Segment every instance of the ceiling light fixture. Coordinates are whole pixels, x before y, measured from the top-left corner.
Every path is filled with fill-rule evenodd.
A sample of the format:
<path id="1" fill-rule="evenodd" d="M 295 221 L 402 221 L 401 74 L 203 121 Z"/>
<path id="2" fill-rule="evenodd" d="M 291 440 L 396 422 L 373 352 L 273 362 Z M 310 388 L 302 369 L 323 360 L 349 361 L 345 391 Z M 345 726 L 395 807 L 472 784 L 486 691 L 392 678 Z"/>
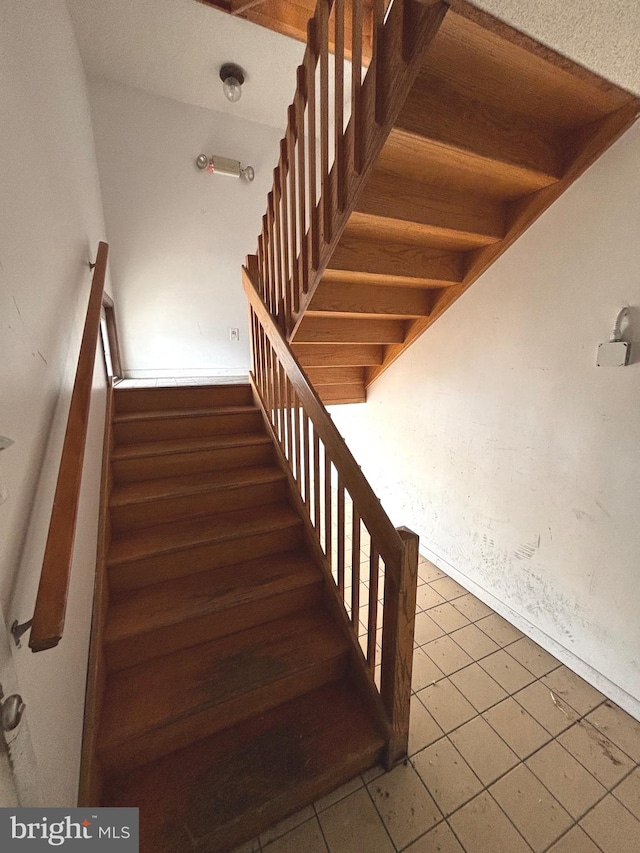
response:
<path id="1" fill-rule="evenodd" d="M 233 63 L 224 63 L 220 69 L 220 78 L 223 83 L 223 91 L 225 96 L 230 102 L 234 103 L 240 100 L 242 92 L 242 88 L 245 78 L 243 70 L 237 65 Z"/>

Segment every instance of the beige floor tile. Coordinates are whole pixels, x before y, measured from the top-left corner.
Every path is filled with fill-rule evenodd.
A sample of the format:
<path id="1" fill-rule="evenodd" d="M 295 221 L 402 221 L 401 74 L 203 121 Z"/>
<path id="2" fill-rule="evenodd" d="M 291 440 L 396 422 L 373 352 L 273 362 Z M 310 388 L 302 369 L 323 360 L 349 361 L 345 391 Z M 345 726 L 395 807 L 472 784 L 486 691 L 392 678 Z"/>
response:
<path id="1" fill-rule="evenodd" d="M 451 578 L 447 576 L 431 582 L 431 587 L 447 601 L 450 601 L 468 593 L 463 587 Z"/>
<path id="2" fill-rule="evenodd" d="M 476 662 L 453 674 L 449 677 L 453 683 L 478 711 L 482 712 L 504 699 L 508 695 Z"/>
<path id="3" fill-rule="evenodd" d="M 563 665 L 541 679 L 542 683 L 553 691 L 555 695 L 563 700 L 578 712 L 580 716 L 586 715 L 604 701 L 605 697 L 581 678 Z"/>
<path id="4" fill-rule="evenodd" d="M 507 743 L 520 758 L 524 759 L 550 740 L 551 735 L 530 716 L 513 698 L 509 697 L 504 701 L 486 711 L 483 716 L 495 730 Z"/>
<path id="5" fill-rule="evenodd" d="M 317 813 L 329 807 L 362 787 L 364 783 L 362 776 L 357 776 L 329 794 L 316 801 L 314 805 Z"/>
<path id="6" fill-rule="evenodd" d="M 425 583 L 440 579 L 446 577 L 445 573 L 443 572 L 432 563 L 423 557 L 419 557 L 418 568 L 418 577 Z"/>
<path id="7" fill-rule="evenodd" d="M 315 812 L 313 806 L 307 806 L 269 829 L 260 835 L 260 842 L 263 846 L 276 839 L 284 835 L 299 825 L 315 816 Z"/>
<path id="8" fill-rule="evenodd" d="M 490 795 L 485 791 L 453 815 L 448 821 L 467 853 L 530 853 L 530 848 Z"/>
<path id="9" fill-rule="evenodd" d="M 559 698 L 554 695 L 550 689 L 538 681 L 532 684 L 515 694 L 514 698 L 548 731 L 555 736 L 575 723 L 578 718 L 576 712 Z"/>
<path id="10" fill-rule="evenodd" d="M 579 826 L 575 826 L 549 849 L 548 853 L 602 853 L 594 843 Z"/>
<path id="11" fill-rule="evenodd" d="M 609 790 L 624 778 L 634 768 L 631 760 L 600 732 L 588 723 L 584 721 L 580 721 L 571 728 L 561 734 L 558 738 L 561 744 Z"/>
<path id="12" fill-rule="evenodd" d="M 412 689 L 416 691 L 420 690 L 444 677 L 443 673 L 426 653 L 421 646 L 414 651 L 413 659 L 412 680 Z"/>
<path id="13" fill-rule="evenodd" d="M 406 849 L 403 853 L 464 853 L 464 851 L 450 828 L 446 822 L 442 822 Z"/>
<path id="14" fill-rule="evenodd" d="M 506 620 L 496 613 L 492 614 L 476 622 L 477 626 L 499 645 L 504 646 L 522 638 L 523 634 Z"/>
<path id="15" fill-rule="evenodd" d="M 412 759 L 414 766 L 444 815 L 448 816 L 479 793 L 484 787 L 449 739 L 445 737 L 419 753 Z"/>
<path id="16" fill-rule="evenodd" d="M 580 825 L 596 843 L 604 853 L 631 853 L 640 850 L 640 821 L 636 818 L 620 803 L 610 794 L 580 821 Z"/>
<path id="17" fill-rule="evenodd" d="M 636 763 L 640 763 L 640 723 L 620 708 L 608 700 L 587 716 L 587 720 L 593 725 L 635 761 Z"/>
<path id="18" fill-rule="evenodd" d="M 443 733 L 441 729 L 432 716 L 419 699 L 417 694 L 411 697 L 408 755 L 412 755 L 442 737 Z"/>
<path id="19" fill-rule="evenodd" d="M 473 662 L 469 655 L 454 642 L 449 636 L 445 635 L 426 644 L 422 647 L 426 653 L 442 671 L 446 676 L 469 665 Z"/>
<path id="20" fill-rule="evenodd" d="M 444 635 L 445 632 L 429 617 L 427 612 L 421 612 L 416 615 L 414 640 L 420 646 Z"/>
<path id="21" fill-rule="evenodd" d="M 366 789 L 363 788 L 320 813 L 318 818 L 331 853 L 364 853 L 364 851 L 376 851 L 376 853 L 394 853 L 394 848 L 381 819 Z"/>
<path id="22" fill-rule="evenodd" d="M 417 610 L 426 610 L 437 605 L 445 603 L 445 599 L 434 590 L 432 588 L 428 583 L 426 583 L 417 589 Z"/>
<path id="23" fill-rule="evenodd" d="M 432 607 L 429 611 L 429 616 L 445 631 L 449 633 L 470 624 L 468 619 L 448 602 Z"/>
<path id="24" fill-rule="evenodd" d="M 479 661 L 479 665 L 487 672 L 509 693 L 514 693 L 535 680 L 533 675 L 505 651 L 502 649 Z"/>
<path id="25" fill-rule="evenodd" d="M 640 820 L 640 768 L 636 768 L 632 774 L 631 774 L 611 792 L 621 802 Z"/>
<path id="26" fill-rule="evenodd" d="M 495 732 L 484 719 L 478 717 L 451 734 L 451 740 L 471 768 L 485 785 L 489 785 L 519 763 L 518 757 L 510 748 Z"/>
<path id="27" fill-rule="evenodd" d="M 382 775 L 386 772 L 384 768 L 380 765 L 376 765 L 363 773 L 362 776 L 363 782 L 366 784 L 372 781 Z"/>
<path id="28" fill-rule="evenodd" d="M 606 794 L 606 790 L 558 741 L 552 741 L 527 760 L 526 764 L 576 821 L 581 817 Z"/>
<path id="29" fill-rule="evenodd" d="M 511 655 L 533 674 L 538 678 L 547 674 L 561 665 L 559 661 L 529 638 L 525 636 L 513 643 L 509 645 L 507 651 Z"/>
<path id="30" fill-rule="evenodd" d="M 466 616 L 470 621 L 474 622 L 493 613 L 492 609 L 486 605 L 470 593 L 468 593 L 452 601 L 452 605 Z"/>
<path id="31" fill-rule="evenodd" d="M 369 791 L 390 835 L 396 847 L 402 848 L 419 837 L 438 823 L 442 818 L 441 813 L 411 763 L 398 765 L 391 771 L 368 785 Z"/>
<path id="32" fill-rule="evenodd" d="M 266 845 L 262 844 L 262 850 L 272 853 L 308 853 L 328 853 L 328 849 L 326 844 L 317 818 L 315 817 L 294 829 L 284 836 Z"/>
<path id="33" fill-rule="evenodd" d="M 460 693 L 450 680 L 445 678 L 419 692 L 416 695 L 438 724 L 445 733 L 450 732 L 475 716 L 477 712 L 464 696 Z"/>
<path id="34" fill-rule="evenodd" d="M 459 645 L 476 661 L 481 659 L 499 650 L 499 646 L 474 624 L 470 624 L 450 634 L 452 638 Z"/>
<path id="35" fill-rule="evenodd" d="M 519 765 L 491 787 L 490 792 L 536 853 L 540 853 L 561 836 L 573 823 L 573 819 L 525 765 Z"/>

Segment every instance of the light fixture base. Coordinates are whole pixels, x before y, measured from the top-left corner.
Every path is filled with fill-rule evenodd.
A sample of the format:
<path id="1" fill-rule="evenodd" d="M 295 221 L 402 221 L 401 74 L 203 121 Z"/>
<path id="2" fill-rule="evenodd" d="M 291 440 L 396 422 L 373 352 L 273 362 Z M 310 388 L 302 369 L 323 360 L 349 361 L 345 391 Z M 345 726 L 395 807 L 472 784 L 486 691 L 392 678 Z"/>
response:
<path id="1" fill-rule="evenodd" d="M 226 63 L 221 66 L 219 74 L 221 80 L 225 82 L 230 76 L 236 79 L 240 85 L 243 85 L 245 79 L 244 72 L 236 63 Z"/>

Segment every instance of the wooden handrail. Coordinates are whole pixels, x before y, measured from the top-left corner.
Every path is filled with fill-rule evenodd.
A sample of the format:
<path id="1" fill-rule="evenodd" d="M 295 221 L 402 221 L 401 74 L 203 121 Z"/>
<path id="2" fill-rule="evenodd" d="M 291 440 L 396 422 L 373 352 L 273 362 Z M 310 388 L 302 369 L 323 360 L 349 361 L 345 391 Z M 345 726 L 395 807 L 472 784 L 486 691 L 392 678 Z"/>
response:
<path id="1" fill-rule="evenodd" d="M 384 758 L 386 766 L 391 767 L 407 754 L 417 579 L 418 537 L 406 528 L 395 529 L 299 364 L 280 328 L 257 289 L 258 266 L 256 257 L 250 257 L 243 271 L 243 285 L 250 303 L 254 389 L 272 435 L 279 447 L 279 454 L 301 510 L 308 516 L 307 524 L 315 533 L 314 546 L 324 558 L 338 598 L 344 605 L 354 634 L 353 645 L 358 652 L 358 641 L 363 641 L 361 661 L 363 676 L 368 668 L 371 679 L 376 672 L 379 622 L 378 583 L 384 576 L 384 600 L 382 610 L 382 648 L 380 693 L 390 732 Z M 366 580 L 366 637 L 361 637 L 361 579 Z M 369 565 L 363 564 L 362 545 L 369 546 Z M 347 510 L 346 497 L 350 498 L 350 518 Z"/>
<path id="2" fill-rule="evenodd" d="M 313 422 L 318 434 L 328 451 L 348 491 L 359 508 L 361 519 L 370 531 L 375 529 L 379 553 L 385 562 L 392 563 L 402 558 L 403 549 L 402 541 L 345 442 L 307 378 L 253 283 L 248 269 L 243 266 L 243 286 L 249 302 L 265 332 L 307 415 Z"/>
<path id="3" fill-rule="evenodd" d="M 56 647 L 63 634 L 84 457 L 96 350 L 109 245 L 100 241 L 98 250 L 73 389 L 49 529 L 32 623 L 29 647 L 36 652 Z"/>

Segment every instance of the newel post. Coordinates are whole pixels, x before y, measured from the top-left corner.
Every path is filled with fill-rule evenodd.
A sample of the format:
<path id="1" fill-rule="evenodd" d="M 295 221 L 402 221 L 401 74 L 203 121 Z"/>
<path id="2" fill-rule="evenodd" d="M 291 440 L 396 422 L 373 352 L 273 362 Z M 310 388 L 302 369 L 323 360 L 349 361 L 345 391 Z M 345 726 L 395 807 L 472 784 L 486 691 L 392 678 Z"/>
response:
<path id="1" fill-rule="evenodd" d="M 391 735 L 384 757 L 384 764 L 389 769 L 406 757 L 408 748 L 409 723 L 417 583 L 418 548 L 419 536 L 403 526 L 397 531 L 403 543 L 402 557 L 395 571 L 391 566 L 386 566 L 385 577 L 382 653 L 381 695 L 391 723 Z"/>

